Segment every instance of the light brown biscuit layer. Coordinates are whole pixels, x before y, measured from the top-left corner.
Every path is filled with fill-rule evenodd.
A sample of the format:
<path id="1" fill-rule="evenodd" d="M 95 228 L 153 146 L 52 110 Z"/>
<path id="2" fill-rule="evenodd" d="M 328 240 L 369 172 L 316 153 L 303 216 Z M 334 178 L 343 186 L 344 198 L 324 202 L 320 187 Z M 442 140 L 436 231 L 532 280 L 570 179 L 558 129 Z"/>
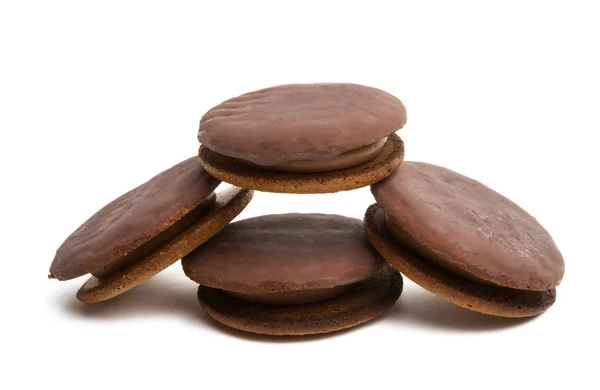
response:
<path id="1" fill-rule="evenodd" d="M 314 303 L 298 305 L 266 305 L 254 304 L 235 298 L 221 290 L 200 286 L 198 292 L 198 298 L 202 307 L 212 318 L 225 325 L 243 331 L 261 334 L 282 336 L 287 335 L 307 335 L 325 333 L 336 331 L 359 325 L 375 318 L 386 311 L 394 304 L 401 294 L 403 285 L 401 276 L 392 266 L 385 266 L 375 275 L 354 285 L 351 289 L 331 299 Z"/>
<path id="2" fill-rule="evenodd" d="M 216 178 L 242 188 L 246 188 L 266 192 L 303 194 L 312 193 L 331 193 L 361 188 L 376 183 L 390 175 L 401 163 L 404 157 L 404 145 L 402 141 L 397 135 L 393 134 L 388 139 L 380 152 L 371 160 L 363 164 L 347 169 L 337 171 L 320 173 L 297 173 L 272 171 L 251 167 L 233 158 L 216 153 L 204 146 L 200 148 L 199 153 L 200 161 L 206 171 Z"/>

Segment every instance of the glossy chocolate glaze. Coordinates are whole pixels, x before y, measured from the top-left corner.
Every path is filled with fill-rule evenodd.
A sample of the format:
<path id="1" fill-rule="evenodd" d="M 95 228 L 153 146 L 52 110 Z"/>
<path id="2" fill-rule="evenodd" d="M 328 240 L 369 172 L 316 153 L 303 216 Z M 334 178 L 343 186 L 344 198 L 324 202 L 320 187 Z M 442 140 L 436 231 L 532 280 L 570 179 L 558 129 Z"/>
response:
<path id="1" fill-rule="evenodd" d="M 60 280 L 71 279 L 105 267 L 148 242 L 169 228 L 195 208 L 213 192 L 220 182 L 208 174 L 200 164 L 197 157 L 192 157 L 164 171 L 143 184 L 112 201 L 91 217 L 72 233 L 58 249 L 50 268 L 50 275 Z"/>
<path id="2" fill-rule="evenodd" d="M 357 84 L 325 83 L 283 85 L 252 92 L 227 100 L 208 111 L 201 119 L 198 136 L 200 142 L 214 152 L 264 166 L 271 166 L 292 161 L 314 161 L 333 160 L 345 153 L 373 144 L 403 127 L 406 122 L 406 109 L 399 99 L 381 90 Z"/>
<path id="3" fill-rule="evenodd" d="M 325 289 L 351 284 L 369 278 L 386 263 L 369 244 L 363 229 L 361 220 L 336 215 L 316 214 L 283 214 L 262 216 L 236 222 L 230 225 L 182 260 L 182 265 L 187 276 L 204 286 L 246 294 L 276 293 Z"/>
<path id="4" fill-rule="evenodd" d="M 564 273 L 564 259 L 550 235 L 537 220 L 516 204 L 481 183 L 443 167 L 417 162 L 404 162 L 391 176 L 372 186 L 372 191 L 378 203 L 394 223 L 394 228 L 390 230 L 399 242 L 431 261 L 462 276 L 516 289 L 541 291 L 548 290 L 559 284 Z"/>

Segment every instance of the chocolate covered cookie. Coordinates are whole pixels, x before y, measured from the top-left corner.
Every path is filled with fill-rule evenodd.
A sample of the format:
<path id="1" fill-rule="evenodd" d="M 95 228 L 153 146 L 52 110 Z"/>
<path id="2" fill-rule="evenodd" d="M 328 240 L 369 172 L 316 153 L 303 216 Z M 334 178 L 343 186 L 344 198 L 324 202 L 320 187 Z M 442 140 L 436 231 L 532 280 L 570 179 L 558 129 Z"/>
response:
<path id="1" fill-rule="evenodd" d="M 229 326 L 250 332 L 277 335 L 297 335 L 323 333 L 351 327 L 367 321 L 381 314 L 396 301 L 402 290 L 402 277 L 380 257 L 368 242 L 360 220 L 334 215 L 310 214 L 285 214 L 261 216 L 233 223 L 182 260 L 183 269 L 189 278 L 200 284 L 198 295 L 202 307 L 215 319 Z"/>
<path id="2" fill-rule="evenodd" d="M 377 203 L 368 209 L 364 221 L 367 234 L 371 242 L 385 258 L 401 272 L 425 288 L 454 303 L 469 309 L 498 316 L 521 317 L 536 315 L 546 310 L 555 300 L 555 288 L 560 282 L 564 273 L 564 259 L 548 232 L 527 212 L 500 194 L 474 180 L 442 167 L 418 162 L 406 162 L 388 178 L 371 187 Z"/>
<path id="3" fill-rule="evenodd" d="M 241 187 L 272 192 L 299 193 L 326 193 L 357 188 L 372 184 L 386 177 L 401 163 L 404 155 L 403 142 L 393 133 L 406 124 L 406 109 L 400 100 L 382 90 L 355 84 L 296 84 L 273 87 L 249 93 L 226 101 L 208 111 L 201 119 L 198 137 L 202 145 L 199 154 L 203 166 L 215 177 Z"/>
<path id="4" fill-rule="evenodd" d="M 193 157 L 174 166 L 108 204 L 82 224 L 58 249 L 50 268 L 50 277 L 62 280 L 67 280 L 90 273 L 94 276 L 78 291 L 77 298 L 88 303 L 103 301 L 131 289 L 183 257 L 227 225 L 248 203 L 252 196 L 252 191 L 233 188 L 218 194 L 213 192 L 221 182 L 208 174 L 199 163 L 197 158 Z"/>

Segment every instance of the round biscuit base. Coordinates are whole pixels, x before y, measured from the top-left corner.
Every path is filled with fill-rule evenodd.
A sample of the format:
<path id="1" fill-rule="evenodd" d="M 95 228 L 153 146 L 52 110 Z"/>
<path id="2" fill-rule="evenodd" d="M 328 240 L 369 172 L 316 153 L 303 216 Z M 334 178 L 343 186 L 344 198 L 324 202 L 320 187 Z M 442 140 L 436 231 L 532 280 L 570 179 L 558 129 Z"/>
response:
<path id="1" fill-rule="evenodd" d="M 233 158 L 216 153 L 201 145 L 199 151 L 200 161 L 206 171 L 216 178 L 239 187 L 266 192 L 304 194 L 331 193 L 361 188 L 375 183 L 382 180 L 391 174 L 401 163 L 404 157 L 404 142 L 395 134 L 391 134 L 381 151 L 371 160 L 363 164 L 350 168 L 332 172 L 314 173 L 295 173 L 264 170 L 246 165 Z"/>
<path id="2" fill-rule="evenodd" d="M 216 202 L 209 210 L 190 226 L 146 256 L 135 263 L 118 271 L 109 278 L 101 279 L 92 276 L 77 292 L 77 298 L 81 301 L 87 303 L 95 303 L 107 300 L 123 293 L 135 287 L 163 270 L 188 254 L 220 231 L 244 209 L 253 197 L 253 191 L 232 187 L 217 194 Z"/>
<path id="3" fill-rule="evenodd" d="M 425 289 L 455 304 L 467 309 L 491 315 L 505 317 L 528 317 L 537 315 L 543 312 L 555 302 L 557 290 L 537 291 L 518 290 L 502 287 L 488 286 L 476 283 L 454 275 L 430 263 L 426 260 L 397 244 L 391 236 L 387 233 L 385 225 L 385 214 L 382 208 L 377 204 L 373 204 L 367 210 L 364 220 L 364 226 L 370 242 L 385 259 L 404 275 Z"/>
<path id="4" fill-rule="evenodd" d="M 198 297 L 201 307 L 215 320 L 230 327 L 243 331 L 260 334 L 280 336 L 296 336 L 318 334 L 332 332 L 356 326 L 373 319 L 387 311 L 396 301 L 401 294 L 403 285 L 402 277 L 392 266 L 385 266 L 371 277 L 360 282 L 344 293 L 328 300 L 302 305 L 267 305 L 253 304 L 234 297 L 220 290 L 200 285 L 198 292 Z"/>

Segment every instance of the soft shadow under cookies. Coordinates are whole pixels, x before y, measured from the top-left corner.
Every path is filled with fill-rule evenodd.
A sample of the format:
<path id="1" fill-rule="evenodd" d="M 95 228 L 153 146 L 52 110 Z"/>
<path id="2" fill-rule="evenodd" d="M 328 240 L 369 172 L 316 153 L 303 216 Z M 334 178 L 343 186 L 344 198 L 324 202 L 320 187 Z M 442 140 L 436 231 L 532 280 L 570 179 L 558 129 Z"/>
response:
<path id="1" fill-rule="evenodd" d="M 142 316 L 185 316 L 189 317 L 196 311 L 200 309 L 196 296 L 197 286 L 193 283 L 187 282 L 178 262 L 168 269 L 125 294 L 103 302 L 92 304 L 86 304 L 77 300 L 75 296 L 77 285 L 72 289 L 61 289 L 52 300 L 68 314 L 74 317 L 83 317 L 92 319 L 103 320 L 109 319 L 113 321 L 120 319 L 128 320 Z"/>
<path id="2" fill-rule="evenodd" d="M 214 320 L 202 310 L 197 298 L 197 285 L 183 277 L 183 283 L 179 262 L 170 268 L 127 293 L 107 301 L 94 304 L 86 304 L 79 301 L 75 298 L 76 284 L 70 289 L 62 289 L 49 299 L 52 304 L 61 307 L 66 314 L 76 319 L 82 319 L 96 321 L 111 320 L 109 321 L 122 320 L 129 321 L 135 318 L 147 316 L 178 318 L 191 322 L 202 331 L 215 331 L 224 333 L 230 336 L 249 341 L 268 342 L 304 342 L 322 340 L 330 337 L 349 333 L 364 326 L 376 323 L 379 319 L 360 326 L 336 332 L 309 336 L 281 336 L 275 337 L 243 332 L 222 325 Z"/>
<path id="3" fill-rule="evenodd" d="M 172 267 L 131 291 L 105 302 L 94 304 L 84 304 L 75 299 L 76 285 L 71 289 L 60 289 L 56 295 L 50 298 L 52 304 L 59 306 L 71 317 L 89 320 L 129 320 L 143 316 L 178 317 L 196 323 L 203 330 L 215 330 L 244 340 L 274 342 L 294 342 L 318 340 L 348 334 L 358 329 L 376 324 L 381 321 L 393 324 L 400 332 L 415 327 L 424 327 L 434 331 L 478 332 L 485 331 L 495 331 L 510 328 L 532 320 L 536 318 L 517 319 L 494 317 L 470 311 L 454 305 L 410 283 L 394 306 L 389 311 L 378 318 L 360 326 L 336 332 L 319 335 L 298 337 L 291 336 L 277 337 L 256 335 L 235 330 L 222 325 L 213 320 L 201 309 L 196 296 L 198 286 L 192 282 L 182 281 L 182 272 L 178 263 Z"/>

